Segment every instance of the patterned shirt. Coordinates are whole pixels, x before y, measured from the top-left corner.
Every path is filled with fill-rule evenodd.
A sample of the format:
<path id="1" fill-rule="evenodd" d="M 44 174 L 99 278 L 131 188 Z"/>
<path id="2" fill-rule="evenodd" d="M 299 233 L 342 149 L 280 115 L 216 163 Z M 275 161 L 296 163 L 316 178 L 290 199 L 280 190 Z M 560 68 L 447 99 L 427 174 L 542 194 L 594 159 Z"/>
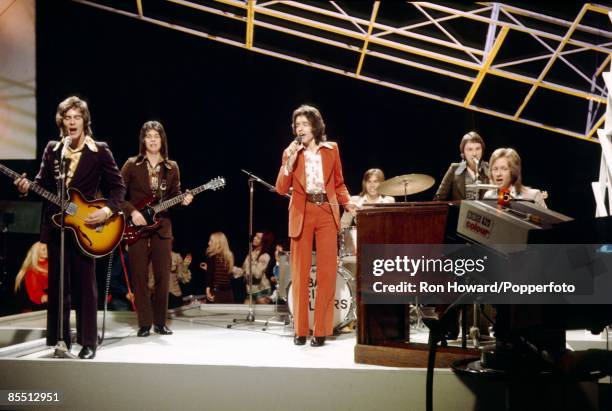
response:
<path id="1" fill-rule="evenodd" d="M 304 150 L 305 169 L 306 181 L 306 192 L 311 194 L 314 193 L 324 193 L 325 189 L 322 160 L 320 149 L 313 153 L 311 150 Z"/>
<path id="2" fill-rule="evenodd" d="M 149 180 L 151 191 L 154 192 L 158 191 L 159 187 L 159 178 L 161 166 L 161 162 L 154 166 L 151 165 L 148 159 L 145 160 L 146 163 L 149 176 Z"/>
<path id="3" fill-rule="evenodd" d="M 87 145 L 90 150 L 96 153 L 98 150 L 93 140 L 90 136 L 86 136 L 81 144 L 77 148 L 73 149 L 71 147 L 67 147 L 67 151 L 66 158 L 70 160 L 68 164 L 68 168 L 66 176 L 66 186 L 70 187 L 70 183 L 79 164 L 83 149 Z M 64 143 L 65 139 L 64 137 L 61 142 Z"/>

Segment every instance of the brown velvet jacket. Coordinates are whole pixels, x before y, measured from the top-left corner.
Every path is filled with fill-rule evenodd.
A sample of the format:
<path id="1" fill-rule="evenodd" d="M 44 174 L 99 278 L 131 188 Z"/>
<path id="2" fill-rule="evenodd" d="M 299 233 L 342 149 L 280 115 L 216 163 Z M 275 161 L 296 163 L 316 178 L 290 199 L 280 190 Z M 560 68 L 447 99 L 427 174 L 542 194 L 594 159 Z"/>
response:
<path id="1" fill-rule="evenodd" d="M 120 205 L 124 198 L 126 188 L 112 154 L 106 142 L 94 142 L 93 150 L 86 144 L 83 149 L 78 165 L 68 187 L 78 189 L 89 201 L 104 195 L 107 199 L 106 205 L 115 213 L 120 210 Z M 58 180 L 60 172 L 60 154 L 62 146 L 59 141 L 50 141 L 45 148 L 40 168 L 38 173 L 34 180 L 40 186 L 53 193 L 58 193 Z M 48 202 L 45 206 L 44 216 L 41 222 L 41 241 L 47 243 L 56 227 L 51 221 L 50 216 L 60 211 L 58 207 Z"/>
<path id="2" fill-rule="evenodd" d="M 127 188 L 126 199 L 122 204 L 121 207 L 127 217 L 130 217 L 133 211 L 142 207 L 145 202 L 161 195 L 163 200 L 169 199 L 181 193 L 180 186 L 180 174 L 178 164 L 171 160 L 166 160 L 162 161 L 160 176 L 160 187 L 165 179 L 166 190 L 154 193 L 151 189 L 148 170 L 145 157 L 141 155 L 127 159 L 121 170 L 121 174 Z M 156 233 L 163 238 L 172 238 L 172 225 L 167 212 L 163 212 L 157 215 L 161 218 L 161 224 L 159 229 Z"/>
<path id="3" fill-rule="evenodd" d="M 437 201 L 456 201 L 466 199 L 466 184 L 465 179 L 468 172 L 464 161 L 460 163 L 452 163 L 446 173 L 435 195 L 434 200 Z M 479 173 L 481 183 L 488 184 L 490 180 L 489 171 L 489 164 L 485 161 L 481 161 L 479 165 Z M 480 191 L 480 199 L 484 192 L 484 191 Z"/>

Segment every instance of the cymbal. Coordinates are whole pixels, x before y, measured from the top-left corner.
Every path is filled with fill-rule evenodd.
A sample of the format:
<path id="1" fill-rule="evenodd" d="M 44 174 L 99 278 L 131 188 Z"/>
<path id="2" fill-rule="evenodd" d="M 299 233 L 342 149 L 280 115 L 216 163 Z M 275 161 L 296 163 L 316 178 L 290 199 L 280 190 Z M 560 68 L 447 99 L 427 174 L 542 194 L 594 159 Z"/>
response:
<path id="1" fill-rule="evenodd" d="M 409 195 L 421 192 L 428 189 L 435 183 L 435 179 L 429 175 L 419 174 L 408 174 L 404 175 L 400 175 L 386 180 L 379 185 L 378 190 L 382 195 L 399 196 Z"/>

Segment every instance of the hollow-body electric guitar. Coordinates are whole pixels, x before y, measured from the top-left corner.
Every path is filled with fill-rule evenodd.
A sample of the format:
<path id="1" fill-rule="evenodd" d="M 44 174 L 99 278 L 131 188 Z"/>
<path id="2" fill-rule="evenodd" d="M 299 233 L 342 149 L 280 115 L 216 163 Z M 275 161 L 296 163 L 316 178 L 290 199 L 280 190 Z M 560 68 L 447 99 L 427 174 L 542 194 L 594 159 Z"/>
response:
<path id="1" fill-rule="evenodd" d="M 125 227 L 125 219 L 123 213 L 116 213 L 103 223 L 96 225 L 86 225 L 84 219 L 91 213 L 106 206 L 106 200 L 102 198 L 88 201 L 80 191 L 74 188 L 67 188 L 68 195 L 64 220 L 65 227 L 72 231 L 77 243 L 84 254 L 96 258 L 107 255 L 120 243 Z M 29 189 L 59 207 L 61 206 L 61 200 L 58 195 L 52 193 L 30 180 L 30 185 Z M 22 178 L 22 176 L 0 163 L 0 171 L 13 179 Z M 53 223 L 59 227 L 61 226 L 61 212 L 52 216 Z"/>

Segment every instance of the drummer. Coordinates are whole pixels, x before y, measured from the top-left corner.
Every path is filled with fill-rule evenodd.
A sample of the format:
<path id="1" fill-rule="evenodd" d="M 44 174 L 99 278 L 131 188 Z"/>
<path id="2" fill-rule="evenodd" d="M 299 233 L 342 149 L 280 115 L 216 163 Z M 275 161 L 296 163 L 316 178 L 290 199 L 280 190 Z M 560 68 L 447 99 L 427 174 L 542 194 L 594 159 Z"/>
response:
<path id="1" fill-rule="evenodd" d="M 378 187 L 385 179 L 383 171 L 377 168 L 373 168 L 366 171 L 362 180 L 362 191 L 356 196 L 351 196 L 351 202 L 359 208 L 366 204 L 385 203 L 392 203 L 396 201 L 393 197 L 383 195 L 378 192 Z M 346 228 L 354 225 L 356 213 L 345 212 L 341 219 L 341 228 Z"/>

